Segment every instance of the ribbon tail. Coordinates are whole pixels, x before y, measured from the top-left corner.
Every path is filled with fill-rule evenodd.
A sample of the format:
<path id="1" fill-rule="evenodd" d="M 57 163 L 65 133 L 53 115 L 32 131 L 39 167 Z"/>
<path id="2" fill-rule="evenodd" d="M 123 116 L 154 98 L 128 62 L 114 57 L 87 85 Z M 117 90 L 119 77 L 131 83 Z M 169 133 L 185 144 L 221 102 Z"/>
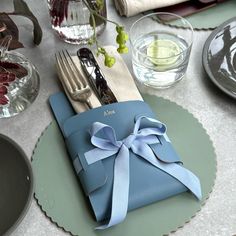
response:
<path id="1" fill-rule="evenodd" d="M 182 166 L 178 164 L 174 163 L 164 163 L 157 159 L 155 155 L 151 149 L 147 144 L 143 144 L 137 148 L 139 146 L 132 146 L 132 150 L 137 154 L 141 156 L 153 165 L 158 168 L 162 170 L 175 178 L 188 188 L 199 200 L 202 198 L 201 187 L 200 182 L 197 176 L 196 177 L 193 173 Z"/>
<path id="2" fill-rule="evenodd" d="M 202 197 L 201 188 L 201 187 L 199 179 L 190 171 L 178 164 L 174 163 L 163 163 L 161 162 L 157 159 L 155 159 L 155 163 L 151 163 L 153 164 L 157 167 L 175 178 L 188 188 L 200 201 Z"/>
<path id="3" fill-rule="evenodd" d="M 103 225 L 96 228 L 97 229 L 105 229 L 117 224 L 118 224 L 124 220 L 126 216 L 128 208 L 129 185 L 129 152 L 128 148 L 124 145 L 123 144 L 115 160 L 114 169 L 114 177 L 113 184 L 112 199 L 111 216 L 109 221 L 108 224 Z"/>
<path id="4" fill-rule="evenodd" d="M 171 165 L 164 169 L 164 171 L 165 171 L 169 174 L 174 177 L 187 187 L 198 199 L 199 200 L 201 200 L 202 197 L 201 188 L 200 182 L 197 176 L 192 173 L 192 172 L 180 165 L 175 163 L 167 164 L 167 165 Z"/>

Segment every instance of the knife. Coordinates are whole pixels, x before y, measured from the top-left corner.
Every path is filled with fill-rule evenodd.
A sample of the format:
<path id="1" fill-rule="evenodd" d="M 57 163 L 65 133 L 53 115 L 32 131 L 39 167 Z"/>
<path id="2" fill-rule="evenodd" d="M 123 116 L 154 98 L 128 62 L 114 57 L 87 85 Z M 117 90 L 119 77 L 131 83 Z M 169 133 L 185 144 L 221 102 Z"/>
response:
<path id="1" fill-rule="evenodd" d="M 80 61 L 82 68 L 86 75 L 91 86 L 102 105 L 118 102 L 115 96 L 109 87 L 100 68 L 95 59 L 90 49 L 86 48 L 82 48 L 77 51 L 77 55 Z"/>

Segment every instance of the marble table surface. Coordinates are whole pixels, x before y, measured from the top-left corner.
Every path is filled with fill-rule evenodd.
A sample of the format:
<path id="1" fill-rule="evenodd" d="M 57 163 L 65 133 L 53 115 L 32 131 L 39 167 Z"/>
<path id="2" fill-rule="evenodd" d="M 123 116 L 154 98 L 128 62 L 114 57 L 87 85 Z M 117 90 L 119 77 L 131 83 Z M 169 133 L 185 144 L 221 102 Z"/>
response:
<path id="1" fill-rule="evenodd" d="M 208 235 L 220 236 L 236 234 L 236 147 L 236 101 L 221 92 L 209 79 L 205 73 L 202 64 L 202 51 L 204 43 L 211 31 L 195 31 L 193 47 L 189 64 L 186 76 L 182 81 L 170 89 L 164 90 L 155 90 L 140 87 L 141 92 L 161 96 L 177 103 L 190 111 L 203 125 L 213 142 L 215 148 L 217 159 L 217 176 L 214 188 L 208 200 L 199 213 L 188 223 L 182 228 L 172 234 L 176 236 L 199 235 L 210 236 Z M 20 39 L 24 43 L 25 48 L 18 50 L 31 60 L 36 66 L 40 74 L 41 82 L 40 92 L 36 100 L 27 110 L 13 118 L 5 119 L 0 119 L 0 132 L 15 140 L 23 149 L 30 159 L 37 140 L 41 133 L 53 118 L 52 114 L 49 108 L 48 101 L 49 95 L 61 90 L 56 74 L 54 63 L 54 55 L 56 51 L 66 47 L 70 52 L 75 53 L 79 46 L 67 44 L 59 40 L 51 28 L 49 18 L 46 0 L 41 1 L 27 0 L 27 3 L 38 19 L 43 29 L 43 39 L 41 44 L 36 47 L 32 44 L 32 26 L 30 22 L 20 17 L 15 17 L 20 30 Z M 26 216 L 20 225 L 12 234 L 14 236 L 63 236 L 68 234 L 59 228 L 48 219 L 40 209 L 34 199 Z M 117 21 L 129 28 L 134 21 L 140 17 L 140 15 L 133 17 L 127 18 L 119 16 L 114 8 L 113 1 L 107 0 L 108 17 Z M 108 24 L 105 31 L 98 39 L 105 45 L 115 45 L 114 39 L 115 31 L 113 25 Z M 0 5 L 0 11 L 9 11 L 12 7 L 12 1 L 6 0 L 1 0 Z M 132 73 L 130 54 L 124 56 L 125 61 Z"/>

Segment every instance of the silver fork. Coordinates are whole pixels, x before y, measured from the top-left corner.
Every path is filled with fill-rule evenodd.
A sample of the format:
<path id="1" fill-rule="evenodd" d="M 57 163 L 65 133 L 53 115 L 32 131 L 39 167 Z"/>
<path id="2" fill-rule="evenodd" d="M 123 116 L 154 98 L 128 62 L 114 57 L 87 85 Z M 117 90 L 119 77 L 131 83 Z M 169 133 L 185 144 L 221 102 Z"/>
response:
<path id="1" fill-rule="evenodd" d="M 60 74 L 59 78 L 60 76 L 61 81 L 67 90 L 67 91 L 72 99 L 86 104 L 91 110 L 92 106 L 92 105 L 89 99 L 92 93 L 91 89 L 88 84 L 84 79 L 71 57 L 67 50 L 62 50 L 61 52 L 57 52 L 55 55 L 56 59 L 56 63 L 58 71 Z"/>

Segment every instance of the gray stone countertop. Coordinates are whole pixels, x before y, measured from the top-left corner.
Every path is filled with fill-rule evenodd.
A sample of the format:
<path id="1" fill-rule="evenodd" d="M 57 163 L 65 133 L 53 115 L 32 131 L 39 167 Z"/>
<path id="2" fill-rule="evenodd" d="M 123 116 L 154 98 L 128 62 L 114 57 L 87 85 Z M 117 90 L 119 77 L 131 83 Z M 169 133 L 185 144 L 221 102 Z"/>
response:
<path id="1" fill-rule="evenodd" d="M 203 125 L 213 142 L 215 148 L 217 159 L 217 177 L 213 191 L 206 203 L 193 219 L 182 228 L 172 234 L 177 236 L 198 235 L 202 235 L 207 236 L 212 235 L 227 236 L 236 234 L 236 133 L 236 101 L 222 93 L 209 79 L 205 73 L 202 64 L 202 51 L 204 43 L 211 31 L 195 31 L 193 47 L 189 64 L 186 76 L 182 81 L 170 89 L 164 90 L 155 90 L 140 87 L 140 90 L 144 93 L 157 95 L 168 99 L 175 102 L 185 108 L 195 116 Z M 67 44 L 58 39 L 51 28 L 49 18 L 46 0 L 41 1 L 27 0 L 28 5 L 37 17 L 43 29 L 43 39 L 41 44 L 36 48 L 31 41 L 31 35 L 32 27 L 29 21 L 20 17 L 16 17 L 20 30 L 20 39 L 25 44 L 25 48 L 18 50 L 31 60 L 36 66 L 40 74 L 41 84 L 39 95 L 34 103 L 24 112 L 12 118 L 0 120 L 0 132 L 15 140 L 22 148 L 30 159 L 34 148 L 34 147 L 41 133 L 53 118 L 48 103 L 48 97 L 61 89 L 54 66 L 54 53 L 62 48 L 66 48 L 71 52 L 76 52 L 78 46 Z M 40 209 L 34 199 L 26 216 L 20 225 L 12 234 L 14 236 L 57 236 L 70 235 L 59 228 L 48 219 Z M 141 16 L 127 18 L 119 16 L 114 8 L 113 2 L 108 0 L 108 17 L 117 21 L 129 28 L 134 21 Z M 113 25 L 108 24 L 105 31 L 98 39 L 105 45 L 115 45 L 114 39 L 115 31 Z M 1 0 L 0 7 L 1 11 L 12 9 L 11 1 L 7 0 Z M 123 57 L 132 73 L 130 54 Z"/>

